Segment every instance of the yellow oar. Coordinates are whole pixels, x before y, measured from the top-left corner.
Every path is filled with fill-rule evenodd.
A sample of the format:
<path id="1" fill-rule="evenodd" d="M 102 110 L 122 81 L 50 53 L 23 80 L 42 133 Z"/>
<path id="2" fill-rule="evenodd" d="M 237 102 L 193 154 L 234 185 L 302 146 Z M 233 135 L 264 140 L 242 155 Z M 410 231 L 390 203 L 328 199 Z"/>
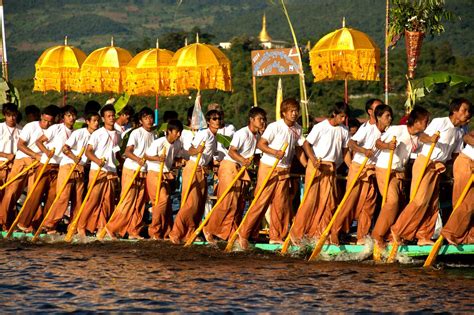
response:
<path id="1" fill-rule="evenodd" d="M 346 191 L 342 200 L 338 206 L 334 214 L 325 230 L 324 230 L 309 259 L 309 261 L 315 260 L 319 255 L 335 221 L 349 196 L 358 180 L 360 175 L 362 172 L 369 158 L 367 156 L 363 161 L 358 171 L 353 180 Z"/>
<path id="2" fill-rule="evenodd" d="M 440 234 L 437 240 L 433 246 L 423 266 L 424 267 L 431 267 L 434 262 L 439 252 L 439 251 L 444 239 L 444 237 Z M 468 192 L 474 180 L 474 174 L 472 174 L 468 182 L 464 188 L 462 192 L 462 193 L 457 201 L 455 206 L 450 216 L 451 217 L 457 209 L 462 203 Z"/>
<path id="3" fill-rule="evenodd" d="M 425 172 L 428 165 L 429 165 L 431 156 L 434 149 L 436 145 L 437 141 L 431 144 L 427 157 L 426 156 L 426 161 L 420 173 L 414 188 L 412 191 L 410 198 L 410 202 L 412 202 L 415 197 L 420 185 Z M 388 263 L 393 263 L 395 259 L 396 255 L 398 251 L 399 244 L 396 240 L 392 240 L 392 247 L 389 256 L 387 260 Z M 439 136 L 441 132 L 437 131 L 435 134 Z"/>
<path id="4" fill-rule="evenodd" d="M 179 207 L 183 207 L 189 194 L 197 169 L 199 165 L 200 160 L 202 156 L 202 153 L 198 153 L 197 158 L 195 162 L 195 167 L 194 165 L 193 171 L 189 180 L 189 183 L 186 189 L 182 199 L 181 202 L 181 206 Z M 205 145 L 205 141 L 203 141 L 200 146 L 204 147 Z"/>
<path id="5" fill-rule="evenodd" d="M 387 168 L 385 182 L 383 191 L 382 208 L 385 203 L 387 198 L 389 184 L 391 173 L 394 150 L 390 150 L 389 160 Z M 379 247 L 376 242 L 374 242 L 373 255 L 374 261 L 381 261 L 381 251 Z M 396 138 L 395 136 L 392 138 L 392 142 L 396 142 Z"/>
<path id="6" fill-rule="evenodd" d="M 235 184 L 240 178 L 247 168 L 246 166 L 243 166 L 230 184 L 219 198 L 216 203 L 205 218 L 200 225 L 195 231 L 187 240 L 184 246 L 187 247 L 191 245 L 207 223 L 210 219 L 211 216 L 213 212 L 220 204 L 226 196 L 234 186 Z"/>
<path id="7" fill-rule="evenodd" d="M 165 161 L 161 161 L 163 162 L 160 162 L 160 168 L 158 178 L 157 188 L 156 192 L 155 203 L 156 206 L 158 204 L 161 187 L 163 175 L 163 170 L 165 162 Z M 162 151 L 162 155 L 165 155 L 165 160 L 166 160 L 166 147 L 164 147 Z"/>
<path id="8" fill-rule="evenodd" d="M 73 220 L 68 227 L 68 232 L 65 238 L 66 243 L 67 242 L 71 242 L 73 237 L 76 232 L 78 222 L 87 202 L 89 198 L 102 169 L 102 166 L 99 165 L 99 167 L 93 179 L 89 184 L 89 188 L 79 210 L 78 210 L 77 214 L 74 214 L 74 218 Z M 102 162 L 106 159 L 102 158 Z"/>
<path id="9" fill-rule="evenodd" d="M 277 166 L 280 161 L 280 159 L 276 159 L 271 169 L 265 178 L 260 187 L 246 213 L 237 229 L 228 241 L 227 245 L 225 249 L 226 252 L 231 252 L 235 241 L 242 226 L 246 220 L 250 211 L 259 198 L 263 191 L 266 185 Z M 285 153 L 289 143 L 285 143 L 280 150 L 284 153 Z"/>
<path id="10" fill-rule="evenodd" d="M 313 182 L 316 175 L 318 169 L 314 168 L 303 196 L 297 211 L 296 214 L 297 215 L 306 200 L 310 188 Z M 295 223 L 295 219 L 294 219 L 289 231 L 287 237 L 282 245 L 281 254 L 286 254 L 288 249 L 291 237 L 290 236 Z"/>
<path id="11" fill-rule="evenodd" d="M 0 185 L 0 190 L 2 190 L 5 188 L 20 177 L 22 176 L 32 168 L 36 166 L 39 162 L 40 161 L 35 161 L 27 167 L 22 170 L 21 172 L 16 175 L 11 179 L 6 182 L 6 183 L 1 186 Z"/>
<path id="12" fill-rule="evenodd" d="M 46 214 L 43 219 L 34 236 L 32 239 L 32 242 L 35 242 L 40 234 L 43 226 L 52 211 L 53 207 L 55 204 L 59 199 L 75 169 L 79 163 L 85 150 L 85 147 L 83 147 L 80 152 L 78 156 L 78 161 L 74 163 L 74 165 L 69 172 L 63 184 L 60 189 L 57 193 L 55 198 Z"/>
<path id="13" fill-rule="evenodd" d="M 0 169 L 4 167 L 4 166 L 8 164 L 9 160 L 8 159 L 6 160 L 2 163 L 0 165 Z"/>
<path id="14" fill-rule="evenodd" d="M 28 187 L 28 193 L 26 198 L 18 214 L 10 228 L 6 236 L 6 238 L 8 238 L 12 235 L 14 230 L 16 227 L 21 216 L 24 211 L 29 200 L 32 194 L 39 182 L 51 158 L 52 157 L 48 157 L 45 164 L 42 167 L 37 175 L 33 184 L 30 191 L 30 187 Z M 54 155 L 55 149 L 53 148 L 51 152 L 52 152 L 52 156 Z M 33 209 L 34 212 L 38 209 Z"/>
<path id="15" fill-rule="evenodd" d="M 142 167 L 140 164 L 133 175 L 132 179 L 128 185 L 123 192 L 120 199 L 107 223 L 106 224 L 102 230 L 98 232 L 97 237 L 97 239 L 102 240 L 105 236 L 107 232 L 106 228 L 108 224 L 112 221 L 114 217 L 117 212 L 116 210 L 121 204 L 127 195 L 140 171 Z"/>

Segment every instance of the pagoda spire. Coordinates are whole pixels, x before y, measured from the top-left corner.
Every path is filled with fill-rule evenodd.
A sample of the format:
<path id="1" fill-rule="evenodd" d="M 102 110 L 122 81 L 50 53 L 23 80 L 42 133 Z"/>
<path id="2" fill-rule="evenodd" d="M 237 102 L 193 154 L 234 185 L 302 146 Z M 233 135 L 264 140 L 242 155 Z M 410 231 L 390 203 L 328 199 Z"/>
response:
<path id="1" fill-rule="evenodd" d="M 259 38 L 260 42 L 270 42 L 272 39 L 268 33 L 266 29 L 266 14 L 264 13 L 262 21 L 262 29 L 259 35 Z"/>

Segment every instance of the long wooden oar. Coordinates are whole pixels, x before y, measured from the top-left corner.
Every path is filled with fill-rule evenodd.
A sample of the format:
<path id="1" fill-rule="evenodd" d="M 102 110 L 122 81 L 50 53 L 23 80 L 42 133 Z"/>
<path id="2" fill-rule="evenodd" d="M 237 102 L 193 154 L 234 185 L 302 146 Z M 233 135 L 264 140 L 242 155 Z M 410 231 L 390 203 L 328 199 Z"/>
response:
<path id="1" fill-rule="evenodd" d="M 346 191 L 342 200 L 338 206 L 328 225 L 325 230 L 324 230 L 309 259 L 309 261 L 315 260 L 319 255 L 322 249 L 323 245 L 324 245 L 334 223 L 340 212 L 358 180 L 369 158 L 367 156 L 363 161 L 356 175 Z"/>
<path id="2" fill-rule="evenodd" d="M 107 228 L 108 224 L 112 221 L 115 216 L 117 212 L 116 210 L 121 204 L 127 195 L 131 188 L 142 167 L 140 164 L 133 175 L 132 179 L 128 185 L 123 192 L 119 201 L 111 215 L 111 216 L 106 224 L 102 230 L 98 232 L 97 237 L 97 239 L 102 240 L 105 236 L 107 232 Z"/>
<path id="3" fill-rule="evenodd" d="M 155 203 L 156 206 L 158 204 L 159 198 L 162 182 L 163 176 L 163 172 L 165 161 L 164 161 L 160 162 L 160 168 L 158 178 L 157 188 L 156 192 Z M 165 155 L 165 160 L 166 160 L 167 153 L 166 151 L 166 147 L 164 147 L 162 151 L 162 155 Z"/>
<path id="4" fill-rule="evenodd" d="M 234 186 L 235 184 L 240 178 L 247 168 L 246 166 L 243 166 L 235 177 L 223 193 L 216 202 L 216 203 L 205 218 L 200 225 L 194 232 L 187 240 L 184 246 L 187 247 L 191 245 L 202 230 L 206 225 L 210 219 L 212 214 L 214 211 L 220 204 L 226 196 Z"/>
<path id="5" fill-rule="evenodd" d="M 427 157 L 426 156 L 426 161 L 420 173 L 416 183 L 414 188 L 412 191 L 410 198 L 410 202 L 412 202 L 415 197 L 425 173 L 427 167 L 428 167 L 432 153 L 436 145 L 437 141 L 436 141 L 431 144 Z M 396 240 L 392 240 L 392 246 L 388 259 L 387 258 L 387 263 L 393 263 L 395 259 L 397 252 L 398 252 L 399 244 Z M 435 134 L 439 136 L 441 132 L 437 131 Z"/>
<path id="6" fill-rule="evenodd" d="M 303 195 L 303 197 L 297 210 L 296 215 L 297 215 L 300 210 L 304 204 L 306 200 L 311 186 L 313 182 L 317 172 L 318 168 L 315 167 L 312 173 L 307 186 Z M 279 253 L 284 254 L 286 254 L 289 247 L 289 245 L 291 237 L 291 232 L 294 226 L 296 217 L 295 215 L 295 217 L 289 231 L 287 236 L 282 246 L 281 252 Z"/>
<path id="7" fill-rule="evenodd" d="M 237 229 L 228 241 L 227 245 L 225 249 L 226 252 L 231 252 L 235 241 L 242 226 L 245 222 L 247 218 L 250 211 L 257 201 L 262 193 L 266 185 L 273 173 L 281 159 L 276 159 L 272 167 L 262 183 L 251 204 L 248 209 L 239 226 Z M 284 153 L 285 153 L 289 143 L 285 143 L 280 150 Z"/>
<path id="8" fill-rule="evenodd" d="M 189 180 L 189 183 L 186 189 L 182 199 L 181 202 L 181 206 L 179 207 L 183 207 L 185 203 L 191 189 L 196 172 L 199 165 L 200 160 L 202 156 L 202 153 L 198 153 L 197 158 L 195 162 L 195 167 L 194 165 L 193 171 Z M 199 145 L 203 147 L 205 146 L 205 141 L 204 141 Z"/>
<path id="9" fill-rule="evenodd" d="M 387 197 L 390 178 L 391 174 L 394 151 L 395 150 L 390 150 L 389 159 L 386 174 L 382 198 L 383 196 L 381 208 L 385 204 Z M 373 255 L 374 261 L 381 261 L 381 251 L 379 247 L 376 242 L 374 242 Z M 392 142 L 396 142 L 396 138 L 395 136 L 392 138 Z"/>
<path id="10" fill-rule="evenodd" d="M 69 172 L 63 184 L 60 189 L 57 193 L 55 198 L 46 214 L 43 219 L 34 236 L 32 239 L 32 242 L 35 242 L 38 238 L 42 230 L 42 228 L 47 219 L 52 211 L 53 208 L 56 202 L 58 201 L 75 169 L 79 163 L 85 150 L 85 147 L 83 147 L 80 152 L 78 156 L 78 161 L 74 163 L 74 165 Z"/>
<path id="11" fill-rule="evenodd" d="M 12 183 L 20 177 L 24 175 L 26 173 L 32 168 L 36 166 L 39 162 L 40 161 L 35 161 L 27 167 L 25 168 L 20 172 L 1 186 L 0 185 L 0 190 L 2 190 Z"/>
<path id="12" fill-rule="evenodd" d="M 88 200 L 91 194 L 97 180 L 100 174 L 102 168 L 103 167 L 99 165 L 97 172 L 92 180 L 89 184 L 89 188 L 79 210 L 78 210 L 77 214 L 74 214 L 74 218 L 73 220 L 68 227 L 68 232 L 65 238 L 66 243 L 67 242 L 71 242 L 73 237 L 76 232 L 78 222 Z M 102 162 L 106 159 L 102 158 Z"/>
<path id="13" fill-rule="evenodd" d="M 9 160 L 8 159 L 6 160 L 2 163 L 0 165 L 0 169 L 4 167 L 4 166 L 8 164 Z"/>
<path id="14" fill-rule="evenodd" d="M 436 259 L 444 239 L 444 237 L 440 234 L 437 240 L 433 246 L 423 266 L 424 267 L 431 267 Z M 474 180 L 474 174 L 472 174 L 468 182 L 464 188 L 462 192 L 462 193 L 457 201 L 455 206 L 450 216 L 451 217 L 457 209 L 462 203 L 468 192 Z"/>
<path id="15" fill-rule="evenodd" d="M 26 198 L 18 214 L 10 228 L 5 238 L 9 238 L 13 233 L 16 227 L 21 216 L 26 208 L 26 206 L 41 178 L 51 158 L 54 154 L 55 153 L 55 149 L 53 148 L 51 152 L 52 152 L 51 157 L 48 157 L 45 163 L 40 170 L 40 171 L 37 175 L 33 184 L 30 191 L 30 187 L 28 187 L 28 193 Z M 34 212 L 38 209 L 33 209 Z"/>

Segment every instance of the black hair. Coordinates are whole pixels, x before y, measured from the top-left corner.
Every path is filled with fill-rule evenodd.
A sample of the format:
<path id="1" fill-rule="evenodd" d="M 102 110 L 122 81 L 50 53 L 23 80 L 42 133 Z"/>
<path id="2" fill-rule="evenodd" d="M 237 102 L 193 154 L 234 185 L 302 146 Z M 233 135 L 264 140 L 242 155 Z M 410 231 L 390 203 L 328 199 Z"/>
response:
<path id="1" fill-rule="evenodd" d="M 119 113 L 119 115 L 127 115 L 131 117 L 135 114 L 135 111 L 132 106 L 128 105 L 126 105 Z"/>
<path id="2" fill-rule="evenodd" d="M 188 108 L 187 111 L 187 118 L 189 121 L 192 117 L 194 109 L 194 106 L 192 106 Z"/>
<path id="3" fill-rule="evenodd" d="M 100 118 L 100 116 L 98 112 L 86 112 L 84 116 L 86 121 L 90 121 L 92 118 L 93 117 L 95 116 Z"/>
<path id="4" fill-rule="evenodd" d="M 379 99 L 375 98 L 374 98 L 367 100 L 365 106 L 366 113 L 368 114 L 368 110 L 370 110 L 371 109 L 373 104 L 378 101 L 379 102 L 382 104 L 383 104 L 383 101 Z"/>
<path id="5" fill-rule="evenodd" d="M 267 113 L 266 112 L 263 108 L 259 107 L 253 107 L 249 110 L 248 115 L 249 121 L 252 118 L 254 118 L 259 115 L 260 115 L 264 118 L 266 118 Z"/>
<path id="6" fill-rule="evenodd" d="M 360 121 L 358 119 L 354 118 L 349 118 L 348 121 L 348 127 L 349 129 L 355 127 L 356 127 L 358 130 L 361 125 Z"/>
<path id="7" fill-rule="evenodd" d="M 95 112 L 95 113 L 99 113 L 101 106 L 98 102 L 94 100 L 91 100 L 87 102 L 84 109 L 84 113 Z"/>
<path id="8" fill-rule="evenodd" d="M 61 114 L 62 118 L 66 113 L 74 114 L 73 115 L 77 116 L 77 111 L 74 107 L 70 105 L 67 105 L 61 108 Z"/>
<path id="9" fill-rule="evenodd" d="M 390 106 L 389 106 L 385 104 L 382 104 L 377 106 L 374 112 L 374 114 L 376 121 L 378 121 L 378 117 L 381 117 L 385 112 L 389 112 L 393 118 L 393 112 Z"/>
<path id="10" fill-rule="evenodd" d="M 4 103 L 2 107 L 2 113 L 4 116 L 11 115 L 18 117 L 19 113 L 18 107 L 16 104 L 12 103 Z"/>
<path id="11" fill-rule="evenodd" d="M 284 100 L 283 100 L 280 106 L 280 115 L 283 116 L 283 113 L 287 111 L 289 109 L 293 107 L 293 108 L 297 108 L 299 111 L 300 106 L 297 100 L 293 98 L 288 98 Z"/>
<path id="12" fill-rule="evenodd" d="M 332 118 L 339 114 L 343 113 L 347 115 L 348 115 L 349 110 L 349 106 L 347 103 L 343 102 L 336 102 L 330 109 L 329 114 L 331 118 Z"/>
<path id="13" fill-rule="evenodd" d="M 181 121 L 177 119 L 172 119 L 167 122 L 167 130 L 169 131 L 176 130 L 180 132 L 184 129 L 183 125 Z"/>
<path id="14" fill-rule="evenodd" d="M 178 113 L 176 111 L 172 110 L 173 111 L 165 111 L 163 115 L 163 120 L 165 123 L 171 120 L 175 120 L 178 119 Z"/>
<path id="15" fill-rule="evenodd" d="M 145 116 L 152 116 L 152 118 L 154 114 L 153 110 L 148 107 L 144 107 L 137 113 L 138 120 L 140 120 Z"/>
<path id="16" fill-rule="evenodd" d="M 61 111 L 59 107 L 55 105 L 49 105 L 43 109 L 42 114 L 48 115 L 54 117 L 56 117 Z"/>
<path id="17" fill-rule="evenodd" d="M 39 117 L 41 113 L 40 109 L 35 105 L 29 105 L 25 107 L 24 111 L 26 116 L 31 115 L 35 115 L 33 116 Z"/>
<path id="18" fill-rule="evenodd" d="M 205 116 L 206 120 L 206 122 L 209 122 L 212 116 L 216 116 L 216 115 L 220 117 L 221 119 L 222 117 L 222 113 L 220 111 L 216 110 L 211 110 L 207 112 Z"/>
<path id="19" fill-rule="evenodd" d="M 449 108 L 449 116 L 451 116 L 453 115 L 455 111 L 459 111 L 460 107 L 461 109 L 462 104 L 467 104 L 469 108 L 467 112 L 472 113 L 472 105 L 470 101 L 465 98 L 454 98 L 451 102 Z"/>
<path id="20" fill-rule="evenodd" d="M 407 121 L 407 126 L 413 126 L 415 122 L 423 119 L 429 116 L 431 114 L 426 109 L 420 106 L 415 106 L 409 114 Z"/>
<path id="21" fill-rule="evenodd" d="M 110 104 L 103 106 L 100 111 L 100 116 L 104 118 L 105 112 L 109 111 L 113 111 L 114 115 L 115 115 L 116 112 L 114 106 Z"/>

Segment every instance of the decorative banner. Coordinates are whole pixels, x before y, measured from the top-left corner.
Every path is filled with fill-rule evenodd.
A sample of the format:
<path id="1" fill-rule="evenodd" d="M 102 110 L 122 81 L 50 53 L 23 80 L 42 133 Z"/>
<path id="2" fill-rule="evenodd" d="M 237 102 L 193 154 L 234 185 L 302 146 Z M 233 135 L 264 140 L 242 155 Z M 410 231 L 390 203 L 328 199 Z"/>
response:
<path id="1" fill-rule="evenodd" d="M 298 55 L 296 48 L 285 48 L 283 49 L 256 50 L 251 52 L 252 64 L 253 77 L 279 75 L 283 75 L 300 74 Z"/>

